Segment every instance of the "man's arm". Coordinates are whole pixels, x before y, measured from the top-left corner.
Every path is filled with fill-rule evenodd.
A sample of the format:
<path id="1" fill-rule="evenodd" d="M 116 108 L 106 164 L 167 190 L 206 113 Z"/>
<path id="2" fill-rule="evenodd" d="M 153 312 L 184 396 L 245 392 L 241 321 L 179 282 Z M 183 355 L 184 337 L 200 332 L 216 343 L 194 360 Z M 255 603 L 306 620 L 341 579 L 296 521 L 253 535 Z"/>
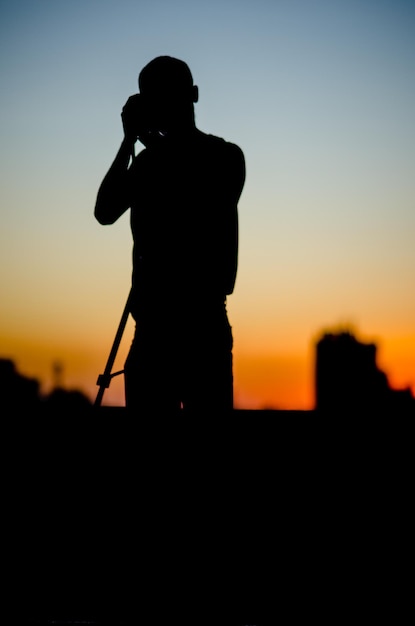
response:
<path id="1" fill-rule="evenodd" d="M 100 225 L 112 224 L 130 207 L 129 178 L 129 163 L 135 143 L 140 135 L 140 129 L 143 122 L 140 104 L 141 100 L 139 93 L 129 97 L 122 110 L 121 116 L 124 133 L 124 138 L 117 154 L 98 191 L 94 214 Z M 140 141 L 146 145 L 145 139 L 140 137 Z"/>
<path id="2" fill-rule="evenodd" d="M 111 166 L 103 180 L 99 188 L 95 206 L 94 215 L 99 223 L 105 225 L 112 224 L 126 211 L 129 206 L 129 197 L 128 166 L 130 159 L 133 145 L 130 140 L 124 138 L 119 150 Z"/>
<path id="3" fill-rule="evenodd" d="M 244 155 L 241 149 L 234 144 L 229 144 L 228 179 L 227 205 L 228 207 L 226 225 L 225 223 L 224 267 L 226 268 L 225 277 L 225 292 L 228 296 L 233 293 L 236 280 L 238 261 L 239 236 L 238 203 L 244 186 L 246 175 L 246 168 Z"/>

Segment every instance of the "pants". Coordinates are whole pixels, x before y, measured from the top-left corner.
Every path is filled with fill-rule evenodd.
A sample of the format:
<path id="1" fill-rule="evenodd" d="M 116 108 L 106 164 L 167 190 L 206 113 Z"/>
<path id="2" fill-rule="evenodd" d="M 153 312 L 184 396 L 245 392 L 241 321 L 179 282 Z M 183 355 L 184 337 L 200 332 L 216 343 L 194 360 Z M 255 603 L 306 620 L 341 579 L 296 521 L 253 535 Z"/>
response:
<path id="1" fill-rule="evenodd" d="M 137 319 L 134 337 L 125 364 L 124 370 L 126 407 L 135 413 L 140 411 L 173 412 L 182 409 L 188 412 L 225 412 L 233 410 L 233 339 L 225 305 L 221 303 L 190 312 L 188 310 L 177 313 L 166 312 L 162 315 L 153 311 L 153 315 L 143 315 Z"/>

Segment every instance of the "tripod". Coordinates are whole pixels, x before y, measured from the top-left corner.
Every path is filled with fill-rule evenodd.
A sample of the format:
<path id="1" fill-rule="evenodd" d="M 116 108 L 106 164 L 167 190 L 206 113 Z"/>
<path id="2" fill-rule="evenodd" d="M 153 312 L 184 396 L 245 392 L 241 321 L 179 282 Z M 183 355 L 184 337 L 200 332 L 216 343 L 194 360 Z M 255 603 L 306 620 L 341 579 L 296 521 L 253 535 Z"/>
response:
<path id="1" fill-rule="evenodd" d="M 112 378 L 125 372 L 122 370 L 112 373 L 112 369 L 119 346 L 130 312 L 130 303 L 132 295 L 131 289 L 130 291 L 114 340 L 105 368 L 104 373 L 99 375 L 96 384 L 100 386 L 94 403 L 94 407 L 102 405 L 101 404 L 105 389 L 109 387 Z"/>
<path id="2" fill-rule="evenodd" d="M 100 406 L 101 404 L 105 389 L 109 387 L 112 378 L 120 374 L 124 373 L 124 369 L 112 374 L 112 369 L 117 352 L 128 318 L 130 311 L 130 303 L 132 295 L 132 291 L 131 289 L 117 330 L 117 331 L 107 362 L 104 373 L 99 375 L 96 384 L 100 387 L 93 406 Z M 135 157 L 135 147 L 133 143 L 131 150 L 131 163 Z"/>

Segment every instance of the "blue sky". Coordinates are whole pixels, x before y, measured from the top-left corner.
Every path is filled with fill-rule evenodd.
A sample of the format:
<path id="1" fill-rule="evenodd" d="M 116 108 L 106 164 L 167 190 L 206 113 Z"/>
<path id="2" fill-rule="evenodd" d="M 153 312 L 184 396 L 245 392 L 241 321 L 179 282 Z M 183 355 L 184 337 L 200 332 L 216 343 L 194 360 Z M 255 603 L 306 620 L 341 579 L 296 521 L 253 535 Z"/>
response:
<path id="1" fill-rule="evenodd" d="M 92 341 L 99 329 L 110 340 L 129 288 L 131 245 L 128 217 L 110 228 L 100 227 L 92 217 L 97 189 L 117 150 L 122 138 L 120 112 L 129 95 L 137 91 L 137 75 L 142 66 L 158 54 L 171 54 L 188 62 L 201 94 L 195 115 L 198 127 L 240 144 L 247 161 L 247 181 L 240 204 L 240 264 L 235 293 L 228 302 L 241 356 L 272 351 L 281 355 L 300 355 L 310 370 L 310 343 L 319 329 L 330 324 L 353 323 L 365 334 L 383 339 L 391 372 L 402 367 L 392 347 L 398 342 L 415 346 L 415 298 L 413 286 L 415 271 L 415 124 L 415 3 L 383 0 L 185 1 L 14 0 L 0 3 L 1 17 L 1 151 L 1 285 L 3 304 L 0 318 L 4 350 L 17 355 L 29 372 L 44 372 L 54 350 L 75 359 L 64 339 L 78 337 L 93 352 Z M 37 346 L 51 346 L 47 355 L 29 358 Z M 101 361 L 108 347 L 104 345 L 96 358 Z M 74 365 L 72 381 L 78 381 Z"/>

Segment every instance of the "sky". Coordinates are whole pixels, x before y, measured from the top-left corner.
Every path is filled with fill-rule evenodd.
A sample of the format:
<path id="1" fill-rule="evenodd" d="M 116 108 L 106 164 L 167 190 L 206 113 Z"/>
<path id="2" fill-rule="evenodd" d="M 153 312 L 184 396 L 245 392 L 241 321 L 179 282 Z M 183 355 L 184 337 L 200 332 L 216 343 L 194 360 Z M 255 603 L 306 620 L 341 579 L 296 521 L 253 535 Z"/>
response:
<path id="1" fill-rule="evenodd" d="M 114 0 L 0 0 L 0 161 L 1 167 L 0 208 L 0 358 L 13 358 L 19 373 L 39 379 L 46 394 L 56 382 L 53 372 L 59 362 L 65 387 L 80 389 L 94 400 L 98 374 L 103 372 L 130 288 L 132 241 L 128 211 L 113 226 L 100 226 L 93 216 L 97 190 L 122 141 L 121 109 L 130 95 L 138 91 L 137 79 L 140 69 L 154 57 L 165 53 L 187 61 L 200 92 L 195 108 L 197 127 L 240 145 L 246 158 L 247 178 L 239 204 L 240 238 L 239 263 L 235 292 L 228 298 L 227 308 L 234 337 L 234 387 L 236 408 L 313 409 L 315 341 L 327 330 L 349 329 L 363 342 L 377 343 L 377 362 L 394 388 L 415 388 L 415 1 L 394 0 Z M 124 405 L 123 375 L 114 378 L 104 396 L 103 404 Z M 135 329 L 129 317 L 113 370 L 121 370 Z"/>

